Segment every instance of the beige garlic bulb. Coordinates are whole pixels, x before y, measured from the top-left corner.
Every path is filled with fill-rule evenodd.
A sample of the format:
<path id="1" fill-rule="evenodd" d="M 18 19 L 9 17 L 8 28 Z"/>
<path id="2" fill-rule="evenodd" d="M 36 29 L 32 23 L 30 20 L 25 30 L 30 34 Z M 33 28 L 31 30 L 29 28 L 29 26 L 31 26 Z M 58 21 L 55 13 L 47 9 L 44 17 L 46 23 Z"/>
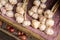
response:
<path id="1" fill-rule="evenodd" d="M 29 16 L 31 16 L 35 13 L 33 11 L 29 10 L 28 12 Z"/>
<path id="2" fill-rule="evenodd" d="M 38 7 L 37 6 L 33 6 L 31 9 L 31 11 L 36 12 L 37 12 Z"/>
<path id="3" fill-rule="evenodd" d="M 54 13 L 50 10 L 46 10 L 44 13 L 44 16 L 47 18 L 52 18 Z"/>
<path id="4" fill-rule="evenodd" d="M 5 4 L 9 1 L 7 0 L 1 0 L 1 4 L 3 5 L 7 5 Z"/>
<path id="5" fill-rule="evenodd" d="M 0 10 L 3 6 L 0 2 Z"/>
<path id="6" fill-rule="evenodd" d="M 39 6 L 40 5 L 40 1 L 38 0 L 34 0 L 33 4 L 36 6 Z"/>
<path id="7" fill-rule="evenodd" d="M 24 13 L 24 9 L 22 7 L 18 6 L 17 5 L 16 12 L 19 13 L 23 15 Z"/>
<path id="8" fill-rule="evenodd" d="M 31 16 L 35 19 L 39 19 L 38 18 L 39 15 L 36 13 L 35 13 Z"/>
<path id="9" fill-rule="evenodd" d="M 16 21 L 19 23 L 23 23 L 24 19 L 24 17 L 20 15 L 21 16 L 16 17 Z"/>
<path id="10" fill-rule="evenodd" d="M 54 20 L 52 19 L 47 19 L 46 22 L 46 26 L 49 26 L 50 27 L 54 25 Z"/>
<path id="11" fill-rule="evenodd" d="M 40 8 L 44 9 L 45 7 L 46 9 L 46 4 L 42 3 L 41 5 L 40 3 Z"/>
<path id="12" fill-rule="evenodd" d="M 43 9 L 40 9 L 39 7 L 38 11 L 37 11 L 39 15 L 43 13 Z"/>
<path id="13" fill-rule="evenodd" d="M 46 20 L 46 19 L 47 18 L 42 15 L 39 16 L 39 22 L 40 20 L 41 24 L 45 24 Z"/>
<path id="14" fill-rule="evenodd" d="M 47 28 L 45 31 L 47 35 L 53 35 L 54 34 L 54 30 L 51 28 Z"/>
<path id="15" fill-rule="evenodd" d="M 9 17 L 14 17 L 14 15 L 13 11 L 7 11 L 6 15 Z"/>
<path id="16" fill-rule="evenodd" d="M 44 3 L 48 0 L 41 0 L 42 3 Z"/>
<path id="17" fill-rule="evenodd" d="M 5 6 L 6 10 L 13 10 L 13 6 L 11 4 L 7 3 Z"/>
<path id="18" fill-rule="evenodd" d="M 32 27 L 36 29 L 40 26 L 40 22 L 36 20 L 32 20 Z"/>
<path id="19" fill-rule="evenodd" d="M 25 26 L 30 26 L 31 24 L 32 23 L 28 20 L 25 20 L 22 25 Z"/>
<path id="20" fill-rule="evenodd" d="M 45 24 L 41 24 L 39 28 L 42 32 L 43 31 L 46 29 L 46 25 Z"/>
<path id="21" fill-rule="evenodd" d="M 17 0 L 10 0 L 8 1 L 12 4 L 17 4 Z"/>

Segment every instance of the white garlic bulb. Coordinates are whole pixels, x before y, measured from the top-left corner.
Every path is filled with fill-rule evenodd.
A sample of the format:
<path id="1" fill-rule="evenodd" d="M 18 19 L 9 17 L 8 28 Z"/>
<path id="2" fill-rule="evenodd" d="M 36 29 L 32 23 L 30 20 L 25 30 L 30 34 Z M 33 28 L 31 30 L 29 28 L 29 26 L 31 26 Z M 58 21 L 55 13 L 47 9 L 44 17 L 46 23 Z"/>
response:
<path id="1" fill-rule="evenodd" d="M 41 0 L 42 3 L 44 3 L 48 0 Z"/>
<path id="2" fill-rule="evenodd" d="M 0 2 L 0 10 L 3 6 Z"/>
<path id="3" fill-rule="evenodd" d="M 1 0 L 1 4 L 4 5 L 9 1 L 7 0 Z"/>
<path id="4" fill-rule="evenodd" d="M 36 6 L 39 6 L 40 5 L 40 1 L 38 0 L 34 0 L 33 4 Z"/>
<path id="5" fill-rule="evenodd" d="M 31 16 L 35 19 L 39 19 L 38 18 L 39 15 L 36 13 L 35 13 Z"/>
<path id="6" fill-rule="evenodd" d="M 17 0 L 10 0 L 8 1 L 12 4 L 17 4 Z"/>
<path id="7" fill-rule="evenodd" d="M 54 25 L 54 20 L 52 19 L 47 19 L 46 22 L 46 26 L 50 26 L 50 27 Z"/>
<path id="8" fill-rule="evenodd" d="M 23 15 L 24 13 L 24 9 L 22 7 L 18 6 L 17 5 L 16 12 L 19 13 Z"/>
<path id="9" fill-rule="evenodd" d="M 32 20 L 32 27 L 36 29 L 40 26 L 40 22 L 36 20 Z"/>
<path id="10" fill-rule="evenodd" d="M 13 11 L 7 11 L 6 15 L 9 17 L 14 17 L 14 15 Z"/>
<path id="11" fill-rule="evenodd" d="M 31 17 L 34 13 L 33 11 L 29 10 L 28 13 Z"/>
<path id="12" fill-rule="evenodd" d="M 43 31 L 46 29 L 46 25 L 45 24 L 41 24 L 39 28 L 42 32 Z"/>
<path id="13" fill-rule="evenodd" d="M 37 6 L 33 6 L 31 9 L 31 11 L 36 12 L 37 12 L 38 7 Z"/>
<path id="14" fill-rule="evenodd" d="M 13 6 L 11 4 L 7 3 L 5 6 L 6 10 L 13 10 Z"/>
<path id="15" fill-rule="evenodd" d="M 43 4 L 43 3 L 39 6 L 43 9 L 46 8 L 46 4 Z"/>
<path id="16" fill-rule="evenodd" d="M 18 16 L 17 18 L 16 16 L 16 21 L 19 23 L 23 23 L 24 19 L 24 17 L 22 16 Z"/>
<path id="17" fill-rule="evenodd" d="M 25 26 L 30 26 L 31 24 L 32 23 L 28 20 L 25 20 L 22 25 Z"/>
<path id="18" fill-rule="evenodd" d="M 37 14 L 42 14 L 43 13 L 43 9 L 41 9 L 39 8 L 37 12 L 39 13 Z"/>
<path id="19" fill-rule="evenodd" d="M 47 28 L 45 32 L 46 32 L 47 35 L 53 35 L 54 33 L 53 29 L 51 28 Z"/>
<path id="20" fill-rule="evenodd" d="M 46 10 L 44 13 L 44 16 L 47 18 L 52 18 L 54 13 L 50 10 Z"/>

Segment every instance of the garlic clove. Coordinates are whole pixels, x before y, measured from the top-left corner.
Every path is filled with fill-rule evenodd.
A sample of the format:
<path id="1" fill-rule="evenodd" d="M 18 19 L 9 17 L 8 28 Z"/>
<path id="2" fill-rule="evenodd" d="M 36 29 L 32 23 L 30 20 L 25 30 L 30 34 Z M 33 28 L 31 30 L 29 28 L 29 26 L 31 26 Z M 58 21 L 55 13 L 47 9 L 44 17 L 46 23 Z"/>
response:
<path id="1" fill-rule="evenodd" d="M 16 16 L 16 21 L 19 23 L 23 23 L 24 19 L 24 17 L 22 16 L 18 16 L 17 18 Z"/>
<path id="2" fill-rule="evenodd" d="M 40 26 L 40 22 L 36 20 L 32 20 L 32 27 L 36 29 Z"/>
<path id="3" fill-rule="evenodd" d="M 39 0 L 35 0 L 33 3 L 34 5 L 38 7 L 40 5 L 40 1 Z"/>
<path id="4" fill-rule="evenodd" d="M 41 0 L 42 3 L 44 3 L 48 0 Z"/>
<path id="5" fill-rule="evenodd" d="M 39 19 L 38 18 L 39 15 L 36 13 L 35 13 L 31 16 L 35 19 Z"/>
<path id="6" fill-rule="evenodd" d="M 14 5 L 17 4 L 17 0 L 9 0 L 10 3 Z"/>
<path id="7" fill-rule="evenodd" d="M 32 23 L 28 20 L 25 20 L 22 25 L 25 26 L 30 26 L 31 24 Z"/>
<path id="8" fill-rule="evenodd" d="M 52 19 L 47 19 L 46 22 L 46 26 L 53 26 L 54 24 L 54 20 Z"/>
<path id="9" fill-rule="evenodd" d="M 14 17 L 14 15 L 13 11 L 7 11 L 6 14 L 8 17 Z"/>
<path id="10" fill-rule="evenodd" d="M 47 35 L 53 35 L 54 34 L 54 30 L 51 28 L 47 28 L 45 31 Z"/>

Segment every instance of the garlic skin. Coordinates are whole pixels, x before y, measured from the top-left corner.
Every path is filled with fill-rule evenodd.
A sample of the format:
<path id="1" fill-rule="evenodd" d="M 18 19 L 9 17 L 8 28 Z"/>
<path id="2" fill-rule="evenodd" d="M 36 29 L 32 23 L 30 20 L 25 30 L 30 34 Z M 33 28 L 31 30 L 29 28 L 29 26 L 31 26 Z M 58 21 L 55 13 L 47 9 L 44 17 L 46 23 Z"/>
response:
<path id="1" fill-rule="evenodd" d="M 52 18 L 54 13 L 50 10 L 46 10 L 44 13 L 44 16 L 47 18 Z"/>
<path id="2" fill-rule="evenodd" d="M 53 35 L 54 33 L 53 29 L 51 28 L 47 28 L 45 31 L 47 35 Z"/>
<path id="3" fill-rule="evenodd" d="M 8 17 L 14 17 L 14 15 L 13 11 L 7 11 L 6 14 Z"/>
<path id="4" fill-rule="evenodd" d="M 16 12 L 21 14 L 22 16 L 24 13 L 24 9 L 22 7 L 18 6 L 17 5 Z"/>
<path id="5" fill-rule="evenodd" d="M 36 14 L 38 7 L 37 6 L 33 6 L 31 9 L 31 11 L 35 12 Z"/>
<path id="6" fill-rule="evenodd" d="M 44 3 L 48 0 L 39 0 L 43 3 Z"/>
<path id="7" fill-rule="evenodd" d="M 13 10 L 13 6 L 11 4 L 7 3 L 5 6 L 6 10 Z"/>
<path id="8" fill-rule="evenodd" d="M 38 7 L 40 5 L 40 1 L 38 0 L 34 0 L 33 4 Z"/>
<path id="9" fill-rule="evenodd" d="M 40 8 L 45 9 L 46 8 L 46 4 L 43 4 L 43 2 L 40 6 Z"/>
<path id="10" fill-rule="evenodd" d="M 17 18 L 16 16 L 16 21 L 19 23 L 23 23 L 24 19 L 24 17 L 22 16 L 18 16 Z"/>
<path id="11" fill-rule="evenodd" d="M 0 10 L 3 6 L 0 2 Z"/>
<path id="12" fill-rule="evenodd" d="M 17 13 L 15 13 L 15 17 L 21 16 L 21 14 Z"/>
<path id="13" fill-rule="evenodd" d="M 29 10 L 28 13 L 31 17 L 34 13 L 33 11 Z"/>
<path id="14" fill-rule="evenodd" d="M 46 25 L 42 24 L 41 24 L 39 28 L 42 32 L 43 31 L 46 29 Z"/>
<path id="15" fill-rule="evenodd" d="M 40 22 L 36 20 L 32 20 L 32 27 L 36 29 L 40 26 Z"/>
<path id="16" fill-rule="evenodd" d="M 22 7 L 23 3 L 20 2 L 16 5 Z"/>
<path id="17" fill-rule="evenodd" d="M 28 20 L 25 20 L 22 25 L 25 26 L 30 26 L 31 24 L 32 23 Z"/>
<path id="18" fill-rule="evenodd" d="M 17 4 L 17 0 L 9 0 L 10 3 L 14 5 L 15 4 Z"/>
<path id="19" fill-rule="evenodd" d="M 35 13 L 31 16 L 35 19 L 39 19 L 38 18 L 39 15 L 36 13 Z"/>
<path id="20" fill-rule="evenodd" d="M 54 20 L 52 19 L 47 19 L 46 22 L 46 26 L 52 27 L 54 24 Z"/>
<path id="21" fill-rule="evenodd" d="M 39 8 L 37 12 L 38 12 L 39 16 L 40 15 L 43 13 L 43 9 L 41 9 Z"/>

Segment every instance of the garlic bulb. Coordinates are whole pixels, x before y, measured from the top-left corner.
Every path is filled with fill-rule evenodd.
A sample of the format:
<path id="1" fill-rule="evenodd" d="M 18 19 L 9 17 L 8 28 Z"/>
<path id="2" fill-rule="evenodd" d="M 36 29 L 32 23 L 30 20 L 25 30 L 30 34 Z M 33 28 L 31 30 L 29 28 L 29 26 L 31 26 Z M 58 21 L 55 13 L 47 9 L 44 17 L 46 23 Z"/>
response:
<path id="1" fill-rule="evenodd" d="M 43 31 L 46 29 L 46 25 L 42 24 L 41 24 L 39 28 L 42 32 Z"/>
<path id="2" fill-rule="evenodd" d="M 53 35 L 54 33 L 53 29 L 51 28 L 47 28 L 45 32 L 46 32 L 47 35 Z"/>
<path id="3" fill-rule="evenodd" d="M 35 13 L 31 16 L 35 19 L 39 19 L 38 18 L 39 15 L 36 13 Z"/>
<path id="4" fill-rule="evenodd" d="M 7 3 L 5 6 L 6 10 L 13 10 L 13 6 L 11 4 Z"/>
<path id="5" fill-rule="evenodd" d="M 34 0 L 33 4 L 36 6 L 39 6 L 40 5 L 40 1 L 38 0 Z"/>
<path id="6" fill-rule="evenodd" d="M 46 10 L 44 13 L 44 16 L 47 18 L 52 18 L 54 13 L 50 10 Z"/>
<path id="7" fill-rule="evenodd" d="M 8 1 L 12 4 L 17 4 L 17 0 L 10 0 Z"/>
<path id="8" fill-rule="evenodd" d="M 33 11 L 29 10 L 28 13 L 31 17 L 34 13 Z"/>
<path id="9" fill-rule="evenodd" d="M 41 0 L 42 3 L 44 3 L 48 0 Z"/>
<path id="10" fill-rule="evenodd" d="M 6 15 L 9 17 L 14 17 L 14 15 L 13 11 L 7 11 Z"/>
<path id="11" fill-rule="evenodd" d="M 54 20 L 52 19 L 47 19 L 46 22 L 46 26 L 50 26 L 50 27 L 54 25 Z"/>
<path id="12" fill-rule="evenodd" d="M 37 12 L 39 13 L 37 14 L 42 14 L 43 13 L 43 9 L 41 9 L 39 8 Z"/>
<path id="13" fill-rule="evenodd" d="M 1 0 L 1 4 L 3 5 L 7 5 L 5 4 L 9 1 L 7 0 Z"/>
<path id="14" fill-rule="evenodd" d="M 32 23 L 28 20 L 26 20 L 23 22 L 23 26 L 30 26 L 31 24 Z"/>
<path id="15" fill-rule="evenodd" d="M 21 16 L 21 14 L 17 13 L 15 13 L 15 17 Z"/>
<path id="16" fill-rule="evenodd" d="M 20 2 L 16 5 L 22 7 L 23 3 Z"/>
<path id="17" fill-rule="evenodd" d="M 0 10 L 3 6 L 0 2 Z"/>
<path id="18" fill-rule="evenodd" d="M 33 6 L 31 9 L 31 11 L 36 12 L 37 12 L 38 7 L 37 6 Z"/>
<path id="19" fill-rule="evenodd" d="M 24 17 L 22 16 L 18 16 L 17 18 L 16 16 L 16 21 L 19 23 L 23 23 L 24 19 Z"/>
<path id="20" fill-rule="evenodd" d="M 18 6 L 17 5 L 16 12 L 19 13 L 23 15 L 24 13 L 24 9 L 22 7 Z"/>
<path id="21" fill-rule="evenodd" d="M 37 29 L 40 25 L 40 22 L 36 20 L 32 20 L 32 27 Z"/>
<path id="22" fill-rule="evenodd" d="M 46 8 L 46 4 L 43 4 L 43 3 L 39 6 L 43 9 Z"/>

